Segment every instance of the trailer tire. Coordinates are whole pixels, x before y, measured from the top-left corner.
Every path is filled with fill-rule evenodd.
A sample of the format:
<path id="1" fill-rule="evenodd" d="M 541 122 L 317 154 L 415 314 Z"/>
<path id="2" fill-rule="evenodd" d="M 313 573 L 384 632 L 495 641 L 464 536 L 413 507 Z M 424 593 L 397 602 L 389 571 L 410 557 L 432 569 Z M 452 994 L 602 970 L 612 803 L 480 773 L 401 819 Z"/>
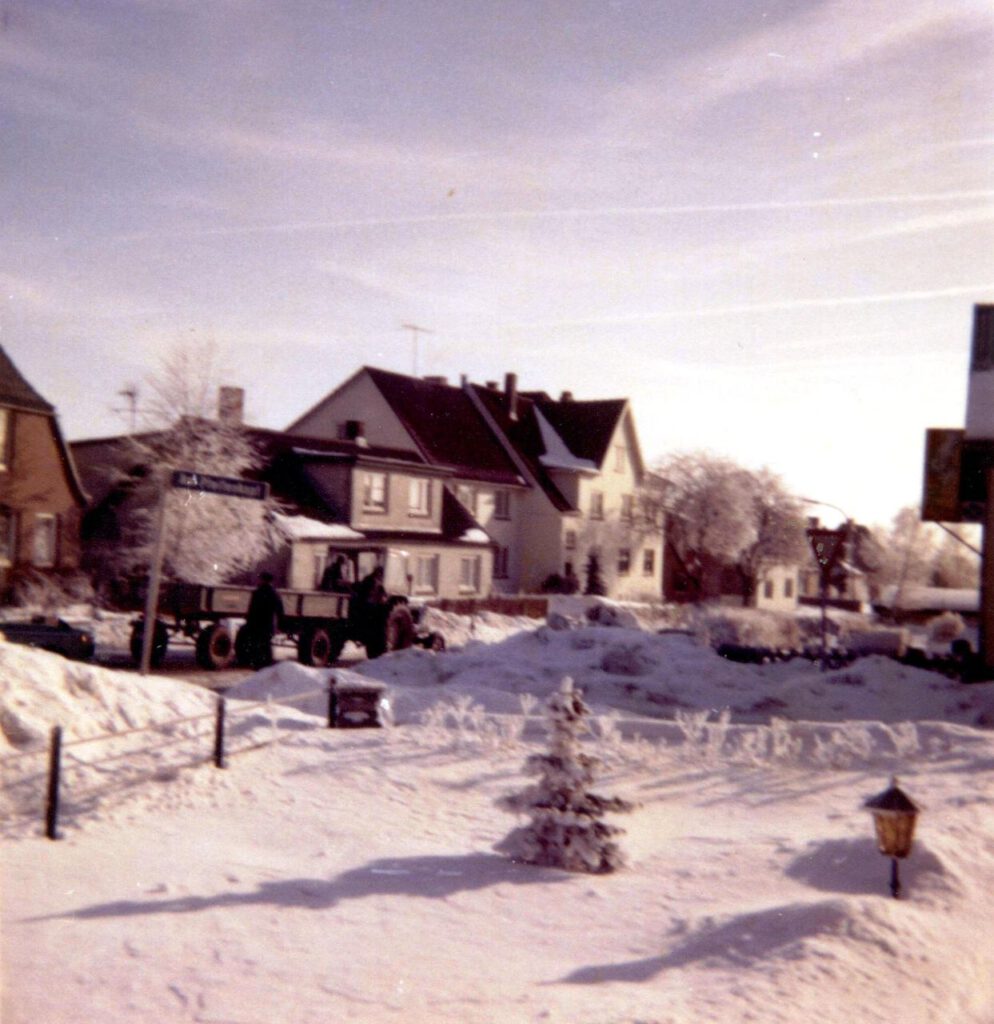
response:
<path id="1" fill-rule="evenodd" d="M 235 660 L 235 646 L 230 632 L 227 627 L 219 623 L 212 623 L 200 632 L 196 641 L 196 661 L 200 667 L 210 670 L 220 670 L 228 667 Z"/>
<path id="2" fill-rule="evenodd" d="M 150 665 L 154 668 L 160 667 L 163 663 L 168 645 L 168 632 L 163 622 L 156 620 L 153 632 L 153 640 L 150 655 Z M 132 659 L 135 665 L 140 666 L 141 662 L 144 632 L 144 620 L 139 620 L 133 624 L 130 640 L 130 651 Z"/>
<path id="3" fill-rule="evenodd" d="M 312 626 L 306 628 L 301 634 L 298 641 L 298 659 L 301 664 L 322 668 L 327 666 L 337 660 L 345 644 L 345 637 L 340 631 L 324 626 Z"/>
<path id="4" fill-rule="evenodd" d="M 405 604 L 397 604 L 391 610 L 386 619 L 384 631 L 384 646 L 387 651 L 401 650 L 411 647 L 414 642 L 416 633 L 412 614 L 409 607 Z"/>

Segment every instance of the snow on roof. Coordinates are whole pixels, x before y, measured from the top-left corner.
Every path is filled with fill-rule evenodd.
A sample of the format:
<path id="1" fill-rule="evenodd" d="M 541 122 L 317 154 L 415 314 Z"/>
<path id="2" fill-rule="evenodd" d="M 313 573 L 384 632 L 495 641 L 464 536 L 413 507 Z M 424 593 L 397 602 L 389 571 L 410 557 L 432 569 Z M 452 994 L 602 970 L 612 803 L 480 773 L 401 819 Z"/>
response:
<path id="1" fill-rule="evenodd" d="M 364 535 L 343 524 L 326 523 L 301 515 L 274 514 L 274 521 L 277 527 L 288 540 L 316 540 L 339 541 L 364 539 Z"/>
<path id="2" fill-rule="evenodd" d="M 474 527 L 463 533 L 459 539 L 463 542 L 470 543 L 489 543 L 490 538 L 483 529 Z"/>
<path id="3" fill-rule="evenodd" d="M 584 472 L 597 472 L 598 468 L 594 461 L 579 458 L 572 453 L 539 409 L 535 408 L 534 413 L 540 429 L 543 444 L 546 452 L 538 458 L 541 464 L 550 469 L 563 469 Z"/>

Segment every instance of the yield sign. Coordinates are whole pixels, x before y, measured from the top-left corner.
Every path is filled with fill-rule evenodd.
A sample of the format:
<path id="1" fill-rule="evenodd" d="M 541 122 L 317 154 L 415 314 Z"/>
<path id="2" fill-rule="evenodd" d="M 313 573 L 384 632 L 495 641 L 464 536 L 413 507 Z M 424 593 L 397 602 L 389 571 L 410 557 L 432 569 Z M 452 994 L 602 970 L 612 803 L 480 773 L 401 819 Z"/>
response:
<path id="1" fill-rule="evenodd" d="M 846 533 L 844 529 L 834 530 L 819 528 L 812 528 L 807 531 L 810 544 L 815 557 L 819 564 L 822 573 L 828 573 L 837 562 L 841 554 Z"/>

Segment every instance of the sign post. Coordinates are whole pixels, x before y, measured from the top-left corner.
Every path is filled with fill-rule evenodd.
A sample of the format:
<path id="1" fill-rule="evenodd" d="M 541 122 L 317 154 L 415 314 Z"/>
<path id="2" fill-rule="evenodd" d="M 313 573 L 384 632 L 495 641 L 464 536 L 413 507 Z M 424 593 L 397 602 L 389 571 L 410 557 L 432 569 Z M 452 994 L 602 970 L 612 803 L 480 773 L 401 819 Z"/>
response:
<path id="1" fill-rule="evenodd" d="M 185 470 L 177 470 L 172 473 L 168 486 L 164 485 L 161 492 L 154 550 L 150 570 L 148 591 L 146 597 L 140 666 L 140 675 L 148 675 L 151 659 L 151 653 L 156 630 L 158 602 L 167 528 L 167 513 L 170 490 L 177 488 L 243 499 L 264 500 L 268 494 L 268 485 L 263 482 L 211 475 Z"/>
<path id="2" fill-rule="evenodd" d="M 820 636 L 821 652 L 821 668 L 824 672 L 827 667 L 827 611 L 828 589 L 833 569 L 837 566 L 848 534 L 846 526 L 833 531 L 826 528 L 812 527 L 807 530 L 809 542 L 819 567 L 820 582 L 821 624 Z"/>

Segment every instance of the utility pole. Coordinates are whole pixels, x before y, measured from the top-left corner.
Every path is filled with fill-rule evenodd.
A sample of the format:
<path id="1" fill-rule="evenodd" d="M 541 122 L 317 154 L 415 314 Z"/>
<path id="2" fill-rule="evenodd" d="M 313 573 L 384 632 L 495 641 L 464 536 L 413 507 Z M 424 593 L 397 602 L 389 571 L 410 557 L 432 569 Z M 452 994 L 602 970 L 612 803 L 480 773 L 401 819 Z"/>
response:
<path id="1" fill-rule="evenodd" d="M 410 331 L 412 335 L 413 349 L 413 376 L 418 377 L 418 361 L 419 334 L 433 334 L 434 332 L 430 330 L 411 323 L 402 323 L 401 328 Z"/>

